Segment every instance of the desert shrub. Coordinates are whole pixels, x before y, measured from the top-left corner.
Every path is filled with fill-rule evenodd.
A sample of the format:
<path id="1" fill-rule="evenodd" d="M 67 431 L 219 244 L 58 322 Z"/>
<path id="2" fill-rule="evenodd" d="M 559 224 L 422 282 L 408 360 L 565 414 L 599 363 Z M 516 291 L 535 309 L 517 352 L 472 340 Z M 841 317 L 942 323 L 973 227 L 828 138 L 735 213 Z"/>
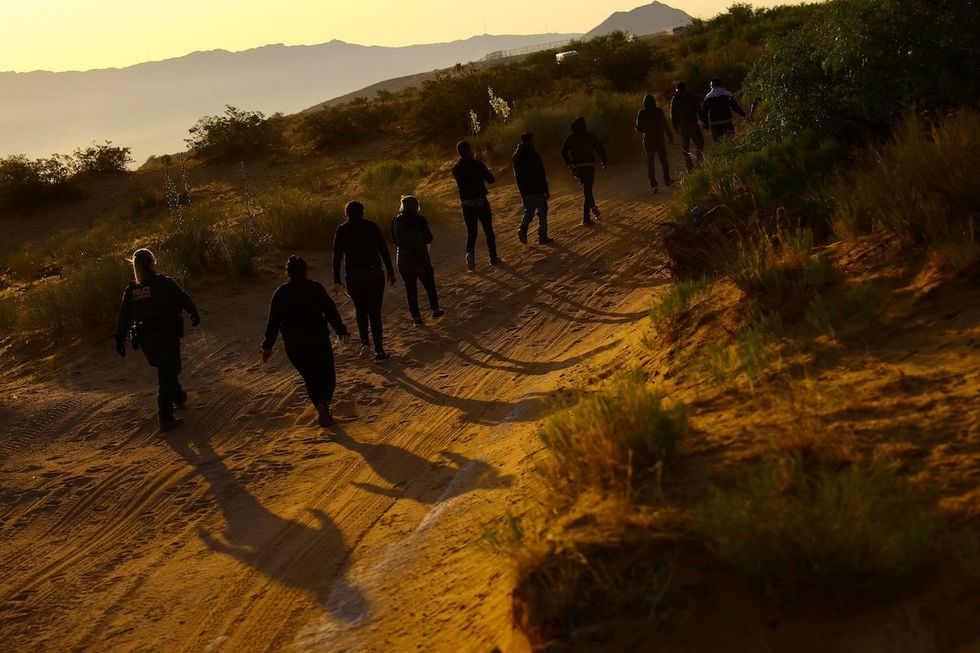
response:
<path id="1" fill-rule="evenodd" d="M 698 279 L 673 283 L 657 297 L 650 312 L 650 317 L 658 331 L 668 334 L 674 334 L 682 321 L 688 316 L 691 309 L 711 291 L 712 281 L 707 278 L 703 277 Z"/>
<path id="2" fill-rule="evenodd" d="M 340 203 L 291 189 L 282 189 L 272 194 L 257 198 L 257 204 L 261 210 L 258 220 L 259 227 L 270 235 L 272 243 L 280 247 L 296 247 L 325 248 L 332 241 L 337 225 L 343 221 L 343 207 Z"/>
<path id="3" fill-rule="evenodd" d="M 372 101 L 360 98 L 349 103 L 334 107 L 327 107 L 304 116 L 298 125 L 298 131 L 302 139 L 312 144 L 316 149 L 323 150 L 348 146 L 376 137 L 388 131 L 397 113 L 397 109 L 392 102 L 379 99 Z"/>
<path id="4" fill-rule="evenodd" d="M 760 60 L 746 82 L 747 89 L 767 100 L 768 121 L 785 134 L 814 130 L 846 139 L 865 139 L 868 133 L 883 135 L 912 108 L 943 109 L 976 100 L 980 87 L 976 73 L 980 64 L 980 31 L 971 28 L 980 9 L 976 0 L 945 0 L 929 3 L 913 0 L 834 0 L 814 10 L 804 26 L 771 43 L 769 53 Z"/>
<path id="5" fill-rule="evenodd" d="M 224 114 L 201 117 L 189 130 L 191 137 L 184 140 L 196 156 L 208 159 L 229 161 L 272 152 L 284 146 L 284 121 L 279 113 L 267 118 L 262 112 L 244 111 L 228 105 Z"/>
<path id="6" fill-rule="evenodd" d="M 361 174 L 359 180 L 365 194 L 362 200 L 366 206 L 367 214 L 379 220 L 395 215 L 398 211 L 400 196 L 410 194 L 416 194 L 418 185 L 429 173 L 433 167 L 429 162 L 419 159 L 406 160 L 408 161 L 390 160 L 378 162 L 366 168 Z"/>
<path id="7" fill-rule="evenodd" d="M 656 480 L 666 466 L 673 462 L 688 428 L 686 407 L 682 403 L 668 401 L 638 378 L 620 381 L 612 390 L 583 398 L 573 409 L 559 413 L 548 420 L 540 435 L 551 455 L 551 461 L 545 470 L 545 476 L 556 495 L 573 497 L 587 490 L 626 496 Z"/>
<path id="8" fill-rule="evenodd" d="M 246 217 L 229 230 L 221 234 L 221 245 L 228 264 L 228 268 L 233 275 L 241 277 L 250 276 L 256 271 L 256 259 L 269 248 L 270 237 L 258 224 L 254 218 Z"/>
<path id="9" fill-rule="evenodd" d="M 779 341 L 783 332 L 783 324 L 781 316 L 776 312 L 764 313 L 755 316 L 747 326 L 736 333 L 730 342 L 717 342 L 695 352 L 685 364 L 695 375 L 719 387 L 728 387 L 744 379 L 749 388 L 754 388 L 759 380 L 771 368 L 780 361 Z"/>
<path id="10" fill-rule="evenodd" d="M 29 241 L 22 244 L 7 256 L 6 265 L 12 276 L 21 281 L 30 281 L 36 278 L 45 264 L 46 258 L 43 252 L 35 243 Z"/>
<path id="11" fill-rule="evenodd" d="M 850 173 L 840 178 L 833 192 L 836 211 L 835 229 L 843 236 L 852 238 L 870 232 L 881 232 L 891 235 L 907 246 L 925 245 L 933 249 L 961 245 L 972 251 L 973 259 L 977 253 L 977 237 L 980 232 L 980 187 L 973 172 L 975 154 L 980 145 L 980 112 L 974 109 L 965 109 L 927 128 L 916 118 L 909 118 L 892 141 L 879 150 L 869 149 Z"/>
<path id="12" fill-rule="evenodd" d="M 60 280 L 52 279 L 32 290 L 22 303 L 25 324 L 28 328 L 51 332 L 71 332 L 79 334 L 110 333 L 114 327 L 114 322 L 124 289 L 131 279 L 131 268 L 121 256 L 110 255 L 86 262 L 68 273 Z"/>
<path id="13" fill-rule="evenodd" d="M 119 174 L 127 172 L 127 166 L 134 161 L 130 155 L 132 148 L 115 146 L 110 141 L 106 141 L 102 144 L 94 144 L 83 149 L 79 148 L 74 151 L 73 155 L 76 174 Z"/>
<path id="14" fill-rule="evenodd" d="M 213 208 L 195 206 L 192 210 L 175 212 L 165 224 L 161 235 L 159 256 L 160 268 L 184 283 L 192 275 L 208 270 L 217 257 L 219 244 L 218 234 L 215 226 L 221 217 Z"/>
<path id="15" fill-rule="evenodd" d="M 49 158 L 29 159 L 21 154 L 0 159 L 0 209 L 24 209 L 33 208 L 47 203 L 70 201 L 78 198 L 80 191 L 73 181 L 73 172 L 71 159 L 65 156 L 55 155 Z"/>
<path id="16" fill-rule="evenodd" d="M 919 502 L 908 485 L 879 463 L 827 463 L 797 455 L 774 458 L 749 470 L 735 488 L 715 491 L 699 509 L 699 530 L 711 548 L 726 562 L 756 581 L 778 588 L 813 586 L 835 591 L 847 591 L 872 586 L 887 586 L 902 580 L 927 558 L 937 528 L 937 518 Z"/>
<path id="17" fill-rule="evenodd" d="M 63 270 L 77 267 L 82 261 L 100 257 L 110 253 L 119 252 L 128 241 L 127 233 L 131 230 L 126 224 L 102 221 L 83 231 L 67 230 L 54 235 L 46 241 L 45 248 L 57 265 Z"/>
<path id="18" fill-rule="evenodd" d="M 816 331 L 838 339 L 846 339 L 875 327 L 880 323 L 885 307 L 884 298 L 880 291 L 870 284 L 862 284 L 847 289 L 838 295 L 830 297 L 821 293 L 815 294 L 810 300 L 805 313 L 806 320 Z"/>

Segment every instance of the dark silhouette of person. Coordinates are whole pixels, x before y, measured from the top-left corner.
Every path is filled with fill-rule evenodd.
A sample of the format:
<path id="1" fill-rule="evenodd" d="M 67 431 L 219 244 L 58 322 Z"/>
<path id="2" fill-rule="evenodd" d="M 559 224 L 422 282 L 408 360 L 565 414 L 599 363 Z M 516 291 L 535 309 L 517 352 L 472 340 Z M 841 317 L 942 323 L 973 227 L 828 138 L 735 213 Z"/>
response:
<path id="1" fill-rule="evenodd" d="M 710 81 L 709 93 L 705 96 L 702 106 L 703 117 L 711 132 L 713 141 L 717 142 L 735 135 L 733 112 L 745 118 L 746 114 L 730 91 L 724 87 L 721 79 L 716 78 Z"/>
<path id="2" fill-rule="evenodd" d="M 700 165 L 704 160 L 704 136 L 701 132 L 701 123 L 707 121 L 701 111 L 701 104 L 684 82 L 678 82 L 670 99 L 670 121 L 681 140 L 681 150 L 684 154 L 684 163 L 689 171 L 694 170 L 695 164 Z M 691 142 L 697 150 L 697 161 L 691 153 Z"/>
<path id="3" fill-rule="evenodd" d="M 600 216 L 600 212 L 594 198 L 593 189 L 595 178 L 595 155 L 598 154 L 601 167 L 605 169 L 607 162 L 606 152 L 600 140 L 588 131 L 585 118 L 579 116 L 571 125 L 571 133 L 565 140 L 561 149 L 561 155 L 564 161 L 583 189 L 583 226 L 592 224 L 592 214 L 597 220 Z"/>
<path id="4" fill-rule="evenodd" d="M 542 159 L 534 144 L 534 135 L 530 132 L 522 134 L 520 143 L 512 156 L 512 164 L 517 185 L 522 201 L 524 211 L 518 234 L 519 241 L 526 245 L 529 227 L 536 213 L 538 218 L 538 226 L 537 235 L 539 244 L 546 244 L 553 241 L 548 236 L 548 218 L 550 193 L 546 172 Z"/>
<path id="5" fill-rule="evenodd" d="M 409 310 L 416 326 L 425 325 L 419 309 L 417 282 L 421 282 L 427 293 L 432 318 L 438 318 L 445 314 L 444 310 L 440 309 L 432 264 L 428 248 L 434 238 L 427 221 L 420 213 L 420 204 L 417 196 L 402 196 L 400 211 L 393 219 L 391 225 L 391 237 L 396 246 L 396 264 L 404 282 Z"/>
<path id="6" fill-rule="evenodd" d="M 333 263 L 334 290 L 339 293 L 345 290 L 340 278 L 342 263 L 346 257 L 346 291 L 353 301 L 361 346 L 360 358 L 367 359 L 370 355 L 370 344 L 368 338 L 368 327 L 369 323 L 374 348 L 375 360 L 381 362 L 390 358 L 383 345 L 382 308 L 385 289 L 385 273 L 382 269 L 382 261 L 386 269 L 388 285 L 394 287 L 396 280 L 389 251 L 379 226 L 364 218 L 364 205 L 358 201 L 350 201 L 345 208 L 346 221 L 338 226 L 334 240 Z"/>
<path id="7" fill-rule="evenodd" d="M 656 193 L 659 189 L 656 174 L 655 158 L 659 158 L 663 172 L 664 186 L 670 186 L 672 182 L 670 175 L 666 144 L 667 139 L 673 145 L 673 137 L 662 109 L 657 106 L 656 101 L 653 95 L 647 94 L 643 101 L 643 108 L 638 112 L 635 122 L 635 130 L 642 134 L 642 141 L 647 163 L 647 172 L 652 192 Z"/>
<path id="8" fill-rule="evenodd" d="M 135 279 L 125 289 L 118 315 L 116 331 L 114 335 L 117 354 L 126 357 L 126 339 L 131 339 L 134 349 L 141 349 L 147 362 L 157 370 L 158 382 L 157 404 L 161 432 L 169 431 L 181 425 L 183 420 L 175 417 L 174 408 L 184 409 L 188 398 L 179 381 L 181 370 L 180 342 L 183 335 L 183 312 L 188 313 L 193 326 L 200 324 L 200 316 L 191 298 L 174 280 L 156 272 L 156 257 L 149 249 L 141 248 L 134 253 L 131 260 Z"/>
<path id="9" fill-rule="evenodd" d="M 492 208 L 487 198 L 488 192 L 486 184 L 495 184 L 494 176 L 483 162 L 475 159 L 471 144 L 464 140 L 457 143 L 456 148 L 460 158 L 454 167 L 452 173 L 457 185 L 461 204 L 462 214 L 467 230 L 466 253 L 466 263 L 469 270 L 475 269 L 475 247 L 478 234 L 478 225 L 482 226 L 487 246 L 490 264 L 496 266 L 501 262 L 497 254 L 495 236 L 492 221 Z"/>
<path id="10" fill-rule="evenodd" d="M 336 306 L 320 282 L 308 279 L 308 266 L 303 258 L 291 255 L 285 268 L 289 281 L 277 288 L 272 297 L 262 348 L 262 361 L 268 362 L 277 336 L 281 332 L 287 356 L 304 381 L 310 401 L 317 408 L 319 425 L 325 427 L 332 423 L 330 408 L 336 386 L 336 373 L 328 325 L 333 327 L 341 342 L 347 342 L 349 335 Z"/>

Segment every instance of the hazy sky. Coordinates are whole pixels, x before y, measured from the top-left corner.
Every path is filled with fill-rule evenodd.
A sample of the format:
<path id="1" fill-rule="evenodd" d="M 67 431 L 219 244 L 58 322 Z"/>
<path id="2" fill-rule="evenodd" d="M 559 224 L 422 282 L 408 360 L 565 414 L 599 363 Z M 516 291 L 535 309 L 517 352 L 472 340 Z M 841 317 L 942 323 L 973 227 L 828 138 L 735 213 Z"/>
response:
<path id="1" fill-rule="evenodd" d="M 586 32 L 617 10 L 628 10 L 646 3 L 642 0 L 460 0 L 96 0 L 0 0 L 0 71 L 73 70 L 124 66 L 183 55 L 196 50 L 225 49 L 235 51 L 272 43 L 315 44 L 337 39 L 359 44 L 392 46 L 449 41 L 480 34 L 529 34 L 547 32 Z M 666 2 L 695 16 L 709 17 L 723 11 L 734 0 L 675 0 Z M 794 0 L 756 0 L 754 7 L 786 4 Z"/>

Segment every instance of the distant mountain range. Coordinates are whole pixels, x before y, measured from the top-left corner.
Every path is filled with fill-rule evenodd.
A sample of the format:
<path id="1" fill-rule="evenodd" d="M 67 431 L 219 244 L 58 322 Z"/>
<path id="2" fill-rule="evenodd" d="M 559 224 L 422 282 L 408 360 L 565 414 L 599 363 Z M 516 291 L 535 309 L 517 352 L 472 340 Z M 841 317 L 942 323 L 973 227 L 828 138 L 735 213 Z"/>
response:
<path id="1" fill-rule="evenodd" d="M 616 12 L 598 26 L 586 34 L 583 38 L 590 39 L 617 31 L 627 32 L 637 35 L 647 35 L 671 30 L 677 27 L 685 26 L 691 23 L 692 19 L 686 12 L 655 1 L 648 5 L 641 6 L 630 11 Z"/>
<path id="2" fill-rule="evenodd" d="M 0 156 L 23 154 L 34 157 L 71 152 L 77 147 L 109 139 L 116 145 L 131 147 L 137 165 L 151 155 L 184 151 L 188 129 L 202 116 L 221 113 L 226 105 L 272 113 L 294 113 L 381 81 L 482 59 L 489 52 L 514 50 L 578 38 L 580 34 L 551 34 L 516 36 L 485 35 L 448 43 L 393 48 L 355 45 L 339 41 L 310 46 L 270 45 L 236 53 L 220 50 L 193 53 L 182 57 L 123 68 L 73 72 L 0 73 Z M 674 28 L 685 14 L 655 2 L 648 7 L 616 14 L 589 34 L 622 29 L 640 35 Z"/>

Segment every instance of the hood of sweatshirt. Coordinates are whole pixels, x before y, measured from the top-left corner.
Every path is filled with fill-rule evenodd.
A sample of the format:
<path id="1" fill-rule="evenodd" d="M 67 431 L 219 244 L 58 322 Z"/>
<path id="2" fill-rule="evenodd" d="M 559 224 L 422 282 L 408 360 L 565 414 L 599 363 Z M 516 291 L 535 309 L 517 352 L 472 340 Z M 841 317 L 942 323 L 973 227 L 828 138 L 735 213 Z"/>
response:
<path id="1" fill-rule="evenodd" d="M 647 94 L 643 100 L 643 105 L 645 109 L 652 109 L 656 107 L 656 102 L 654 96 Z"/>
<path id="2" fill-rule="evenodd" d="M 586 125 L 586 121 L 584 117 L 578 117 L 571 125 L 571 131 L 577 134 L 581 134 L 586 133 L 587 129 Z"/>
<path id="3" fill-rule="evenodd" d="M 733 94 L 727 89 L 723 87 L 719 86 L 720 87 L 713 87 L 710 91 L 705 97 L 706 100 L 711 98 L 720 97 L 733 97 Z"/>

